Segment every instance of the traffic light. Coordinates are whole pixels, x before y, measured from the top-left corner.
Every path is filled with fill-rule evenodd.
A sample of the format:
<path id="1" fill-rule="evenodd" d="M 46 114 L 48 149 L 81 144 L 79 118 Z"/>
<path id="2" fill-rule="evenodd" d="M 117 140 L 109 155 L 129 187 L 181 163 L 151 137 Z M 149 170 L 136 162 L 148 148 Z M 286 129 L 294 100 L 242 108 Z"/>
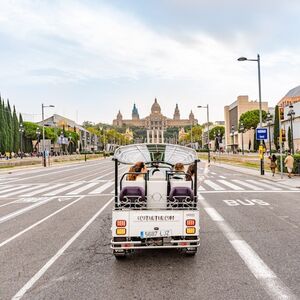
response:
<path id="1" fill-rule="evenodd" d="M 282 142 L 285 142 L 286 140 L 286 133 L 285 129 L 281 129 L 281 134 Z"/>
<path id="2" fill-rule="evenodd" d="M 284 109 L 285 108 L 281 107 L 279 109 L 279 114 L 280 120 L 284 120 Z"/>

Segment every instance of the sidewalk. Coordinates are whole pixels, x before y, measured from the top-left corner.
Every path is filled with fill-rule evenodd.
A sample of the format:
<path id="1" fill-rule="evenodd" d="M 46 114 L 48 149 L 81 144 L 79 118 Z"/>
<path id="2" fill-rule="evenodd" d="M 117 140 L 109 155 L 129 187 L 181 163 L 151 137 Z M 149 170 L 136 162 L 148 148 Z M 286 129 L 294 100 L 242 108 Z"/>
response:
<path id="1" fill-rule="evenodd" d="M 229 164 L 217 162 L 218 163 L 212 163 L 211 161 L 210 165 L 213 166 L 226 169 L 236 171 L 245 174 L 254 176 L 272 181 L 290 187 L 299 188 L 300 191 L 300 176 L 294 176 L 290 179 L 286 174 L 283 174 L 283 178 L 281 180 L 281 174 L 277 172 L 274 177 L 272 177 L 272 173 L 267 170 L 265 170 L 265 175 L 260 175 L 260 171 L 258 169 L 254 169 L 240 166 L 229 165 Z"/>

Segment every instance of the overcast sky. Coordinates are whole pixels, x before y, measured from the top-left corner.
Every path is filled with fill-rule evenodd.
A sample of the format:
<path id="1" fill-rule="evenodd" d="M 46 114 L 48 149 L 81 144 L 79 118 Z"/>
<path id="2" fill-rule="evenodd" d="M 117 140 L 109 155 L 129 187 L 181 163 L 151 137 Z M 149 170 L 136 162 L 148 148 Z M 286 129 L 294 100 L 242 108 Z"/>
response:
<path id="1" fill-rule="evenodd" d="M 153 101 L 156 96 L 164 114 L 172 118 L 177 102 L 183 118 L 187 118 L 191 108 L 200 122 L 205 121 L 205 111 L 197 109 L 197 105 L 210 104 L 212 120 L 224 120 L 224 106 L 233 102 L 238 95 L 247 95 L 254 100 L 258 98 L 257 67 L 256 62 L 237 62 L 238 57 L 256 58 L 257 53 L 261 54 L 262 98 L 273 106 L 291 89 L 300 84 L 300 1 L 286 0 L 237 1 L 209 0 L 112 0 L 108 1 L 88 0 L 53 0 L 49 1 L 27 0 L 0 0 L 0 93 L 3 98 L 8 98 L 26 118 L 36 121 L 40 120 L 41 103 L 54 104 L 56 109 L 47 109 L 48 113 L 57 113 L 81 122 L 85 120 L 110 123 L 120 109 L 124 118 L 130 118 L 132 106 L 135 101 L 141 117 L 148 115 Z"/>

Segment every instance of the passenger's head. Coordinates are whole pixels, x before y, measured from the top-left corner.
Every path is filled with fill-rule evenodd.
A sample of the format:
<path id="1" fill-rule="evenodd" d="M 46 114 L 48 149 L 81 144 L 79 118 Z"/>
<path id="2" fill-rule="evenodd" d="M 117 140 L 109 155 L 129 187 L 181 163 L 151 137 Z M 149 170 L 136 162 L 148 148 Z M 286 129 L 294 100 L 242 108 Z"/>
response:
<path id="1" fill-rule="evenodd" d="M 184 171 L 184 165 L 181 163 L 176 163 L 174 166 L 174 170 L 177 171 Z"/>
<path id="2" fill-rule="evenodd" d="M 130 171 L 128 172 L 133 174 L 128 174 L 127 176 L 127 180 L 133 181 L 136 180 L 136 176 L 138 175 L 132 173 L 136 172 L 135 170 L 135 166 L 131 166 L 129 170 Z"/>
<path id="3" fill-rule="evenodd" d="M 195 164 L 190 164 L 192 165 L 189 165 L 187 172 L 189 174 L 192 176 L 195 174 L 195 166 L 196 168 Z"/>
<path id="4" fill-rule="evenodd" d="M 145 162 L 138 162 L 134 165 L 135 171 L 135 172 L 142 173 L 146 173 L 147 171 L 147 169 L 144 163 Z"/>

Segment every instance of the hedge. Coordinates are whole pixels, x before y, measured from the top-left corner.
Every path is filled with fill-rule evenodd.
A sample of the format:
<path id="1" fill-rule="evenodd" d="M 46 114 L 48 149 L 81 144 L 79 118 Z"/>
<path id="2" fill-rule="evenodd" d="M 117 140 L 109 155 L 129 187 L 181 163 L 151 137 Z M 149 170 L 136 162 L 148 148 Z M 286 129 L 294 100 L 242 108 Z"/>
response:
<path id="1" fill-rule="evenodd" d="M 294 159 L 293 173 L 299 174 L 300 173 L 298 169 L 298 165 L 300 162 L 300 154 L 295 154 L 293 155 Z M 275 156 L 277 157 L 277 167 L 280 173 L 281 170 L 280 157 L 280 155 Z M 285 166 L 284 165 L 284 161 L 287 155 L 283 154 L 283 162 L 284 170 L 282 171 L 287 172 L 287 170 Z"/>

